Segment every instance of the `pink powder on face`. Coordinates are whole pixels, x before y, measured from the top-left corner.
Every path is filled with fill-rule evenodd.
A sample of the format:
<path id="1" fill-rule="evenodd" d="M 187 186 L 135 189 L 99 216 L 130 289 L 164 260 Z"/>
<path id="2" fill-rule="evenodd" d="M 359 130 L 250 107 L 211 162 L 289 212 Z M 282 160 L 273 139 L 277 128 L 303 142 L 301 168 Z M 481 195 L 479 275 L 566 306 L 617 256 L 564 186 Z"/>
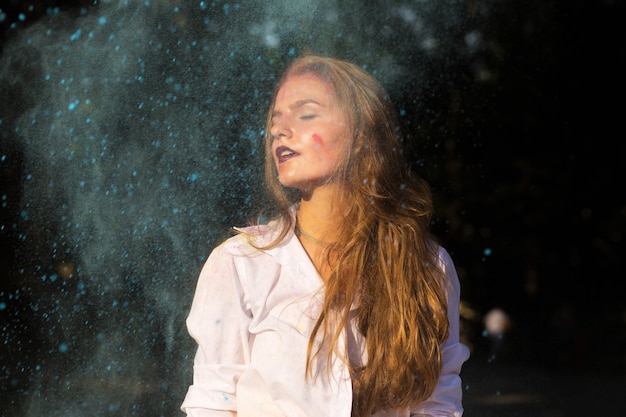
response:
<path id="1" fill-rule="evenodd" d="M 324 142 L 322 138 L 318 134 L 314 134 L 313 133 L 312 138 L 317 144 L 322 145 L 324 144 Z"/>

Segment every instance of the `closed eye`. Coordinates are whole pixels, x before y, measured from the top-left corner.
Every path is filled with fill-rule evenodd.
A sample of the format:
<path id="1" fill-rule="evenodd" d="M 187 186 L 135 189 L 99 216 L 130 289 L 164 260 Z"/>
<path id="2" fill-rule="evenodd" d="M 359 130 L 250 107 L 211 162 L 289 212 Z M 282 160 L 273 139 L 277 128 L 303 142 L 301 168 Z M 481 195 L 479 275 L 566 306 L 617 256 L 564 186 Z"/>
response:
<path id="1" fill-rule="evenodd" d="M 314 114 L 308 114 L 300 116 L 300 119 L 305 120 L 309 120 L 314 118 L 318 116 Z"/>

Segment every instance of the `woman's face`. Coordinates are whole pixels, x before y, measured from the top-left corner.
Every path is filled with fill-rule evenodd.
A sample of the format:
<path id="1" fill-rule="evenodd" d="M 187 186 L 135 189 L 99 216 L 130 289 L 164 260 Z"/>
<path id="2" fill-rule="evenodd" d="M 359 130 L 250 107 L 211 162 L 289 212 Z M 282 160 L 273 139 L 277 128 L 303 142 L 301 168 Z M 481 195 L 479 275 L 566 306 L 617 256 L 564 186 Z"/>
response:
<path id="1" fill-rule="evenodd" d="M 299 189 L 305 193 L 311 193 L 316 188 L 330 183 L 341 161 L 341 157 L 348 146 L 346 119 L 334 91 L 329 83 L 312 74 L 305 74 L 288 77 L 278 91 L 272 113 L 270 133 L 272 137 L 272 153 L 281 184 L 285 186 Z"/>

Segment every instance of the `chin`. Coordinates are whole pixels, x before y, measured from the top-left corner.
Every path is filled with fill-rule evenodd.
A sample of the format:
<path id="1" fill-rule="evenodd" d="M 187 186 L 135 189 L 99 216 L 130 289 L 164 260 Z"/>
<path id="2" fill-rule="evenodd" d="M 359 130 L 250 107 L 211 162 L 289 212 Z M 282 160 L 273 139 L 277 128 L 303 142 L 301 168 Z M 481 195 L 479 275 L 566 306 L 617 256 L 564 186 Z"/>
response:
<path id="1" fill-rule="evenodd" d="M 309 184 L 307 187 L 307 185 L 297 181 L 292 180 L 292 179 L 288 180 L 284 180 L 279 177 L 279 181 L 283 187 L 294 189 L 298 190 L 302 192 L 306 192 L 306 190 L 311 188 Z"/>
<path id="2" fill-rule="evenodd" d="M 289 181 L 280 181 L 281 185 L 286 188 L 296 189 L 301 191 L 305 191 L 308 187 L 304 187 L 296 183 Z"/>

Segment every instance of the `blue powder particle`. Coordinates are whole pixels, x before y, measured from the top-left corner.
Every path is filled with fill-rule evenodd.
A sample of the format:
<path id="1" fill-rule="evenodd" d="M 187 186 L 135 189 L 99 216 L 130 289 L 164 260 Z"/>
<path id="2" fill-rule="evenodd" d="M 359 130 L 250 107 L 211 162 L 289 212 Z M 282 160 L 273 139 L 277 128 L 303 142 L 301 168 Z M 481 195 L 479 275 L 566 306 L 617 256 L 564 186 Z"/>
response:
<path id="1" fill-rule="evenodd" d="M 81 34 L 81 30 L 80 28 L 76 30 L 77 31 L 73 33 L 70 38 L 71 41 L 75 41 L 79 39 Z"/>

